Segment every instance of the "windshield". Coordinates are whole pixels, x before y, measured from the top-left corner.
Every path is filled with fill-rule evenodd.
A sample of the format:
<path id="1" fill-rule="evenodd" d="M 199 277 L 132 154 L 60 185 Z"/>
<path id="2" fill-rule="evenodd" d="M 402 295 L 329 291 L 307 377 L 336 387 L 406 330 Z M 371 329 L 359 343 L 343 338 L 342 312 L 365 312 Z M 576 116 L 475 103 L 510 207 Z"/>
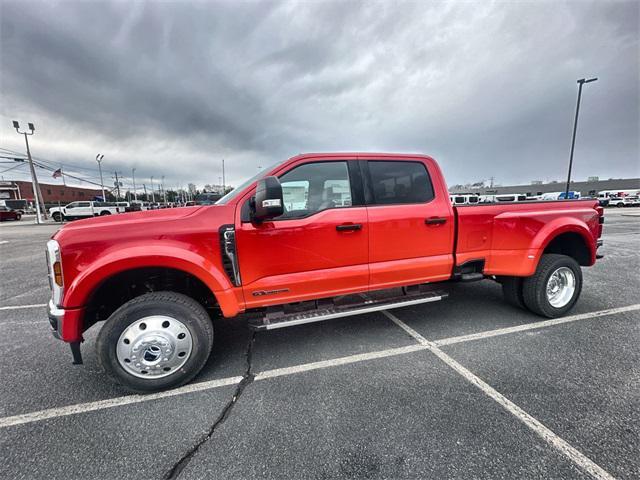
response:
<path id="1" fill-rule="evenodd" d="M 285 162 L 283 161 L 272 164 L 268 167 L 263 169 L 255 175 L 244 182 L 225 195 L 215 202 L 215 204 L 220 205 L 224 205 L 237 196 L 242 192 L 250 185 L 254 182 L 264 177 L 269 172 L 278 165 L 279 165 Z"/>

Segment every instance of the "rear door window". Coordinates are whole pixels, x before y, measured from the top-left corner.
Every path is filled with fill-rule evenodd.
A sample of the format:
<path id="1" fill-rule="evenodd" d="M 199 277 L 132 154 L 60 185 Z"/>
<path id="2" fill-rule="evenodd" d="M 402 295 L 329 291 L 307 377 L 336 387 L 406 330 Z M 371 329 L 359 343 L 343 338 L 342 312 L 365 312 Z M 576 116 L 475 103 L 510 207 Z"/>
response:
<path id="1" fill-rule="evenodd" d="M 398 204 L 425 203 L 431 201 L 434 197 L 433 187 L 429 176 L 424 164 L 420 162 L 390 161 L 368 161 L 369 170 L 374 203 L 381 205 Z"/>

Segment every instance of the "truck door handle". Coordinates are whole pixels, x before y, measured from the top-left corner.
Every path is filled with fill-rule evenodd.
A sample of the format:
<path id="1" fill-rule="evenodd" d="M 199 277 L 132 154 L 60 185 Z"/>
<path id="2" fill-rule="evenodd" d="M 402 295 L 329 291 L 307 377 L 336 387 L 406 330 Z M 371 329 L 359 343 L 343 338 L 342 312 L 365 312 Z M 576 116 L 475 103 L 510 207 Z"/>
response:
<path id="1" fill-rule="evenodd" d="M 362 228 L 362 224 L 344 224 L 340 225 L 337 225 L 336 228 L 337 231 L 354 231 L 361 230 Z"/>
<path id="2" fill-rule="evenodd" d="M 442 217 L 432 217 L 425 219 L 425 224 L 428 225 L 441 225 L 446 223 L 447 219 Z"/>

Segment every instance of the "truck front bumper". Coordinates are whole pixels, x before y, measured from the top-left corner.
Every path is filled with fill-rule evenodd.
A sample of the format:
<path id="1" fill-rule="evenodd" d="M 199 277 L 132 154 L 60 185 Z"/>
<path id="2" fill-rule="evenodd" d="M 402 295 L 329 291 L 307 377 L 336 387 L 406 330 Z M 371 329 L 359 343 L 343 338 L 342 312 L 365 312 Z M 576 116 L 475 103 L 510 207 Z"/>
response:
<path id="1" fill-rule="evenodd" d="M 52 300 L 49 300 L 48 309 L 48 317 L 50 325 L 52 329 L 52 333 L 55 338 L 62 340 L 62 326 L 64 322 L 64 318 L 65 310 L 59 308 L 54 304 Z"/>
<path id="2" fill-rule="evenodd" d="M 53 336 L 56 338 L 69 343 L 82 341 L 82 324 L 84 313 L 84 308 L 73 308 L 67 309 L 56 306 L 51 299 L 48 304 L 48 317 Z"/>
<path id="3" fill-rule="evenodd" d="M 83 363 L 80 351 L 80 344 L 82 340 L 82 331 L 81 327 L 84 310 L 82 308 L 78 309 L 65 309 L 57 307 L 51 299 L 48 305 L 48 316 L 53 336 L 70 344 L 73 360 L 73 364 L 81 364 Z"/>

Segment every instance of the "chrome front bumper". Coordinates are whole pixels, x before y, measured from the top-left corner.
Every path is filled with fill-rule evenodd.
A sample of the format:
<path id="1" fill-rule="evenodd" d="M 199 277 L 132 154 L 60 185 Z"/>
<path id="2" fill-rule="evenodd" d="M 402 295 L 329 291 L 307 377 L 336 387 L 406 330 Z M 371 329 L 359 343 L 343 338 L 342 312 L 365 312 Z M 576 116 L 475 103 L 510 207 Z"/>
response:
<path id="1" fill-rule="evenodd" d="M 53 303 L 53 300 L 49 300 L 48 309 L 48 317 L 50 325 L 52 329 L 52 333 L 54 337 L 58 339 L 62 339 L 62 327 L 64 319 L 65 310 L 58 307 Z"/>

